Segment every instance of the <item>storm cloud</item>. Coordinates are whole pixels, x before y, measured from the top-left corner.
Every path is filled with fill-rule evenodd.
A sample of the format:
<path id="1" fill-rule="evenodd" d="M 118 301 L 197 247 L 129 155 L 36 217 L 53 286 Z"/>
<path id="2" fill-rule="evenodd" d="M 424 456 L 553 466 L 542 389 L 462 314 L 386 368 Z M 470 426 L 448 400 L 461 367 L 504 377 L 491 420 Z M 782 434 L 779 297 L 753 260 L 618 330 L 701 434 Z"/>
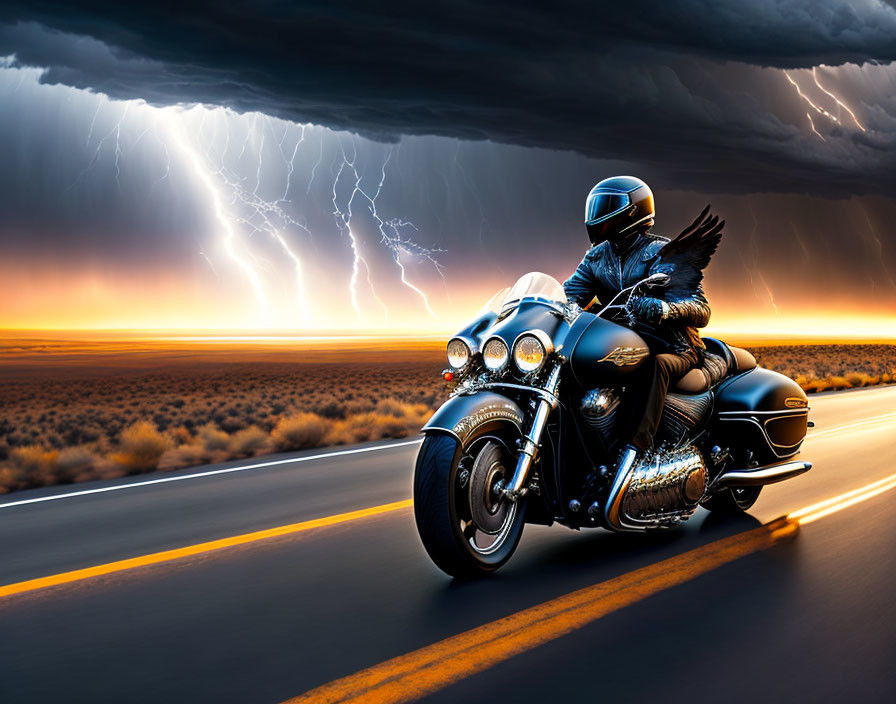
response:
<path id="1" fill-rule="evenodd" d="M 140 98 L 156 105 L 201 102 L 348 130 L 388 142 L 404 135 L 435 135 L 575 151 L 587 156 L 629 161 L 655 174 L 659 186 L 739 193 L 788 191 L 826 195 L 887 193 L 896 172 L 896 105 L 893 100 L 896 12 L 892 4 L 876 1 L 796 0 L 790 3 L 726 1 L 714 2 L 551 3 L 548 9 L 517 3 L 244 3 L 181 2 L 177 3 L 7 2 L 0 11 L 0 53 L 15 55 L 17 64 L 45 67 L 42 81 L 92 89 L 122 99 Z M 816 76 L 846 104 L 860 111 L 862 123 L 851 124 L 842 109 L 818 114 L 795 90 L 788 78 L 812 86 L 812 67 L 823 67 Z"/>

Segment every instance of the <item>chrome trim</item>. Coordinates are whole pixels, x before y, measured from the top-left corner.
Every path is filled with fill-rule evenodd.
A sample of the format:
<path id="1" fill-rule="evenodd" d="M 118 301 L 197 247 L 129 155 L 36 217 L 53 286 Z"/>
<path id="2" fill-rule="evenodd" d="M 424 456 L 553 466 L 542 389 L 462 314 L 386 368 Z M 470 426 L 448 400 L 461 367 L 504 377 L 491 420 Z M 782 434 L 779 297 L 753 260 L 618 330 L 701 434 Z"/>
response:
<path id="1" fill-rule="evenodd" d="M 809 409 L 808 407 L 802 407 L 800 408 L 795 408 L 764 411 L 747 410 L 733 411 L 722 411 L 718 412 L 718 415 L 741 415 L 741 416 L 753 414 L 754 415 L 785 414 L 791 414 L 795 415 L 801 413 L 808 413 Z"/>
<path id="2" fill-rule="evenodd" d="M 453 395 L 466 395 L 474 393 L 484 389 L 505 388 L 533 393 L 548 402 L 554 407 L 559 403 L 558 397 L 554 394 L 538 387 L 520 384 L 500 382 L 484 382 L 476 384 L 475 383 L 467 387 L 460 387 L 456 389 Z"/>
<path id="3" fill-rule="evenodd" d="M 456 339 L 461 341 L 465 343 L 470 351 L 471 357 L 479 352 L 479 345 L 477 341 L 470 337 L 465 335 L 456 335 L 449 339 L 448 345 L 452 341 Z"/>
<path id="4" fill-rule="evenodd" d="M 750 422 L 757 426 L 760 430 L 768 445 L 777 457 L 783 459 L 793 455 L 798 449 L 805 439 L 805 436 L 793 445 L 781 445 L 773 442 L 769 436 L 764 424 L 755 419 L 741 415 L 740 417 L 720 417 L 718 421 L 727 422 Z M 798 409 L 806 412 L 806 409 Z M 774 420 L 773 417 L 767 420 Z M 779 448 L 783 451 L 779 453 Z"/>
<path id="5" fill-rule="evenodd" d="M 490 555 L 497 551 L 506 541 L 510 533 L 510 530 L 516 518 L 517 508 L 517 503 L 512 502 L 508 509 L 508 513 L 501 527 L 496 535 L 498 536 L 494 542 L 484 548 L 479 548 L 475 543 L 475 534 L 468 539 L 468 543 L 474 551 L 481 555 Z"/>
<path id="6" fill-rule="evenodd" d="M 550 336 L 542 330 L 538 329 L 532 329 L 521 333 L 515 337 L 513 344 L 510 347 L 510 355 L 513 359 L 515 365 L 520 372 L 526 374 L 534 374 L 543 369 L 549 357 L 554 351 L 554 347 L 553 342 Z M 515 353 L 518 342 L 525 336 L 533 336 L 541 343 L 544 349 L 544 356 L 540 365 L 535 369 L 530 371 L 526 371 L 520 368 L 515 356 Z"/>
<path id="7" fill-rule="evenodd" d="M 624 452 L 620 458 L 615 476 L 607 500 L 604 515 L 608 526 L 617 530 L 637 530 L 637 526 L 625 523 L 621 514 L 621 502 L 630 483 L 637 456 L 637 450 L 629 446 Z"/>
<path id="8" fill-rule="evenodd" d="M 738 469 L 724 472 L 711 482 L 708 491 L 715 491 L 719 489 L 734 487 L 751 487 L 767 485 L 795 477 L 811 469 L 813 463 L 804 461 L 793 461 L 754 469 Z"/>
<path id="9" fill-rule="evenodd" d="M 504 490 L 504 494 L 509 500 L 514 501 L 525 493 L 524 486 L 532 463 L 539 447 L 541 438 L 551 411 L 556 407 L 558 400 L 556 395 L 562 364 L 555 364 L 545 385 L 546 395 L 554 401 L 542 396 L 537 407 L 530 431 L 524 436 L 522 446 L 519 453 L 517 465 L 514 474 Z"/>

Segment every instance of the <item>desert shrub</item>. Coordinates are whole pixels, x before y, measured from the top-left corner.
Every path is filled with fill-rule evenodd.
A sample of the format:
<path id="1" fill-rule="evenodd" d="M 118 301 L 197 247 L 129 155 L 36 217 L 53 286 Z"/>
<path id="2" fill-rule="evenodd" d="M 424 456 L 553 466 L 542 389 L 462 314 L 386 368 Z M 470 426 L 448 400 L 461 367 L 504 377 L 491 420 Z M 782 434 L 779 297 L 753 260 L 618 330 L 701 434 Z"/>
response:
<path id="1" fill-rule="evenodd" d="M 16 473 L 12 468 L 4 464 L 0 465 L 0 494 L 4 494 L 19 488 Z"/>
<path id="2" fill-rule="evenodd" d="M 208 452 L 222 451 L 227 449 L 230 443 L 230 438 L 228 434 L 220 429 L 213 423 L 207 423 L 198 429 L 197 435 L 197 439 L 200 445 Z"/>
<path id="3" fill-rule="evenodd" d="M 137 421 L 123 430 L 120 435 L 119 446 L 119 451 L 110 456 L 111 460 L 131 472 L 147 471 L 155 468 L 160 458 L 166 450 L 170 449 L 173 444 L 169 437 L 159 432 L 155 425 L 146 421 Z"/>
<path id="4" fill-rule="evenodd" d="M 37 473 L 48 472 L 54 467 L 59 455 L 58 451 L 54 450 L 49 450 L 41 446 L 35 445 L 15 448 L 10 452 L 10 461 L 13 466 L 27 473 Z"/>
<path id="5" fill-rule="evenodd" d="M 207 461 L 208 453 L 203 446 L 196 444 L 184 444 L 175 448 L 171 448 L 165 451 L 160 457 L 157 464 L 157 468 L 162 471 L 167 471 L 186 467 L 195 466 Z"/>
<path id="6" fill-rule="evenodd" d="M 859 387 L 877 384 L 879 381 L 879 377 L 874 377 L 868 374 L 861 372 L 852 372 L 845 375 L 845 377 L 848 383 L 853 387 Z"/>
<path id="7" fill-rule="evenodd" d="M 807 394 L 820 392 L 825 390 L 828 388 L 828 384 L 825 380 L 814 379 L 805 383 L 802 387 Z"/>
<path id="8" fill-rule="evenodd" d="M 318 447 L 330 428 L 330 422 L 313 413 L 300 412 L 281 418 L 271 434 L 271 439 L 275 448 L 279 450 L 291 450 Z"/>
<path id="9" fill-rule="evenodd" d="M 418 432 L 433 412 L 423 404 L 409 404 L 397 402 L 393 399 L 385 399 L 379 402 L 377 411 L 351 415 L 333 425 L 325 440 L 330 444 L 345 444 L 389 438 L 399 438 Z M 391 410 L 392 413 L 379 412 L 379 408 Z"/>
<path id="10" fill-rule="evenodd" d="M 177 426 L 169 430 L 168 433 L 174 443 L 178 445 L 190 442 L 193 438 L 193 436 L 185 426 L 181 425 L 182 426 Z"/>
<path id="11" fill-rule="evenodd" d="M 268 434 L 257 426 L 253 425 L 236 432 L 230 439 L 229 446 L 230 452 L 234 455 L 240 457 L 252 456 L 261 453 L 268 445 Z"/>
<path id="12" fill-rule="evenodd" d="M 381 398 L 376 404 L 375 409 L 377 413 L 385 415 L 398 416 L 404 415 L 404 404 L 393 398 Z"/>
<path id="13" fill-rule="evenodd" d="M 313 411 L 324 418 L 335 419 L 343 419 L 346 414 L 345 406 L 339 403 L 330 401 L 332 402 L 319 405 Z"/>
<path id="14" fill-rule="evenodd" d="M 38 445 L 11 448 L 5 467 L 0 468 L 0 492 L 4 493 L 10 491 L 39 486 L 52 482 L 58 451 L 50 450 Z"/>
<path id="15" fill-rule="evenodd" d="M 851 384 L 845 377 L 841 376 L 832 376 L 827 380 L 829 389 L 839 390 L 851 388 Z"/>
<path id="16" fill-rule="evenodd" d="M 82 446 L 65 448 L 61 450 L 56 461 L 57 476 L 59 482 L 68 482 L 82 480 L 92 477 L 99 458 L 90 448 Z"/>

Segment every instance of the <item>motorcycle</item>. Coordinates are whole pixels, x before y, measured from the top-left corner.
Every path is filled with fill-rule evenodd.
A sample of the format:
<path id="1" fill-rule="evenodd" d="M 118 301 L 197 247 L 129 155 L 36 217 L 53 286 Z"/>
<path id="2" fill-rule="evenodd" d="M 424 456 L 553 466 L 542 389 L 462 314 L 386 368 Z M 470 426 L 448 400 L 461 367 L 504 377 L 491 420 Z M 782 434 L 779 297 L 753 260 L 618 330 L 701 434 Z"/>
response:
<path id="1" fill-rule="evenodd" d="M 744 512 L 756 502 L 762 487 L 809 471 L 811 462 L 795 460 L 808 428 L 808 397 L 793 380 L 759 366 L 749 352 L 706 337 L 703 367 L 691 371 L 670 388 L 653 446 L 626 472 L 613 472 L 620 444 L 618 433 L 627 387 L 651 354 L 647 340 L 629 327 L 635 321 L 628 307 L 638 289 L 668 285 L 668 274 L 655 273 L 622 291 L 596 314 L 568 301 L 558 280 L 545 274 L 531 272 L 497 295 L 447 345 L 448 368 L 442 373 L 452 393 L 423 428 L 424 440 L 418 454 L 414 476 L 414 511 L 418 531 L 427 552 L 437 566 L 453 577 L 494 572 L 514 554 L 526 523 L 551 525 L 555 522 L 573 529 L 599 527 L 615 531 L 644 531 L 674 526 L 690 518 L 700 505 L 714 512 Z"/>

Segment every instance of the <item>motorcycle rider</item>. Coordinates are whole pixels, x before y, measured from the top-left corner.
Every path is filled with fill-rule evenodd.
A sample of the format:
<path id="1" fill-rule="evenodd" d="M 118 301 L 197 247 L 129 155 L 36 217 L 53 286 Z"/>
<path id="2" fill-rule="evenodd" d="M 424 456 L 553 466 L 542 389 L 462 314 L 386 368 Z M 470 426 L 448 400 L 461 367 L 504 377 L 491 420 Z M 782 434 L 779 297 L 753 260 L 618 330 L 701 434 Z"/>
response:
<path id="1" fill-rule="evenodd" d="M 625 403 L 628 410 L 621 435 L 624 445 L 617 467 L 617 476 L 629 470 L 639 455 L 652 446 L 669 385 L 702 364 L 704 346 L 696 329 L 708 323 L 711 311 L 700 284 L 693 286 L 669 286 L 664 288 L 638 289 L 643 294 L 633 297 L 629 308 L 635 319 L 633 328 L 650 344 L 653 359 L 643 366 L 644 373 L 626 392 Z M 645 182 L 632 176 L 619 176 L 601 180 L 587 196 L 585 224 L 592 245 L 573 274 L 563 285 L 568 298 L 586 309 L 596 299 L 605 305 L 622 290 L 649 276 L 660 259 L 660 252 L 669 240 L 649 232 L 655 217 L 653 194 Z M 674 267 L 670 274 L 674 281 Z"/>

